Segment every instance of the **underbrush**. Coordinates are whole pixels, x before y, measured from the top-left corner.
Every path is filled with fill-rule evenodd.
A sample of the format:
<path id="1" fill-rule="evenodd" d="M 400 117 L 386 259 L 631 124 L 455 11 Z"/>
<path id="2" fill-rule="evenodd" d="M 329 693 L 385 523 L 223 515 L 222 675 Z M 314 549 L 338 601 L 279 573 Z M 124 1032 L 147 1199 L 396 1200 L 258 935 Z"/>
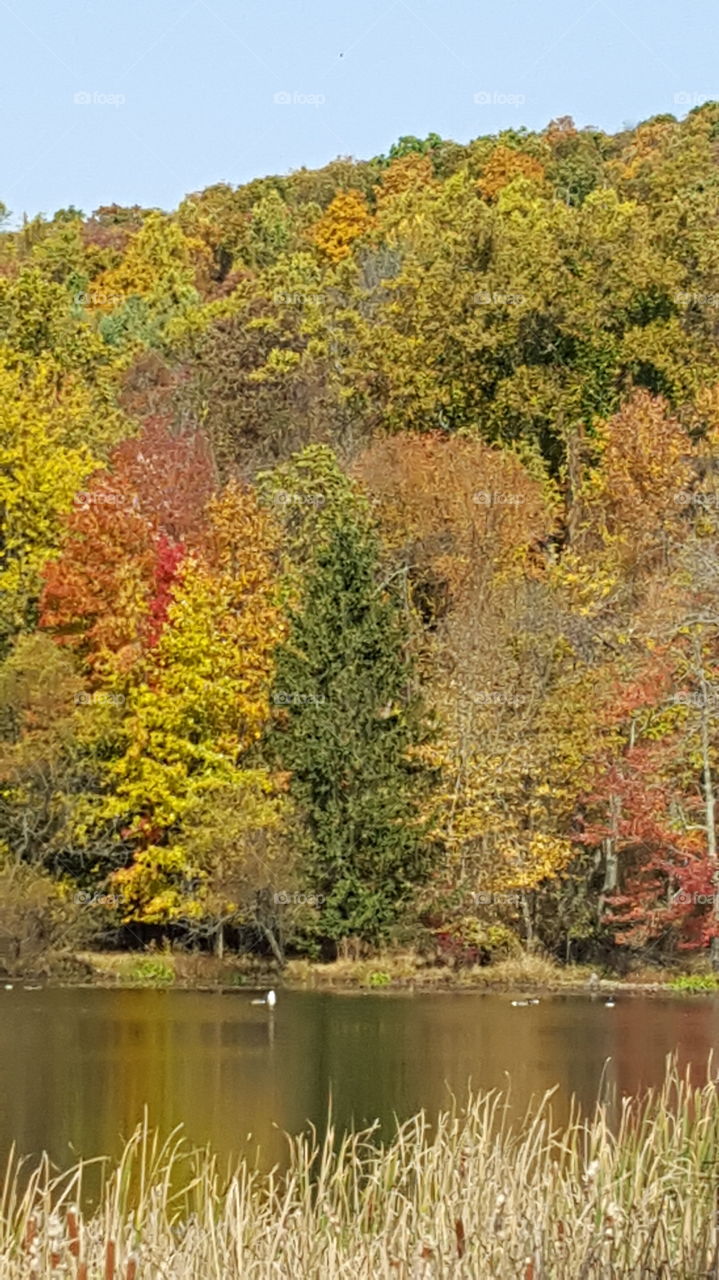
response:
<path id="1" fill-rule="evenodd" d="M 460 966 L 431 962 L 412 951 L 401 952 L 387 951 L 362 959 L 341 959 L 322 964 L 301 960 L 290 960 L 283 975 L 288 985 L 302 985 L 328 989 L 346 987 L 374 989 L 386 987 L 408 987 L 425 989 L 464 988 L 556 987 L 581 985 L 588 980 L 591 970 L 580 966 L 562 967 L 549 958 L 537 954 L 520 953 L 488 965 L 472 965 Z"/>
<path id="2" fill-rule="evenodd" d="M 669 980 L 667 984 L 668 988 L 672 990 L 686 992 L 713 992 L 719 990 L 719 979 L 716 975 L 693 973 L 678 976 Z"/>

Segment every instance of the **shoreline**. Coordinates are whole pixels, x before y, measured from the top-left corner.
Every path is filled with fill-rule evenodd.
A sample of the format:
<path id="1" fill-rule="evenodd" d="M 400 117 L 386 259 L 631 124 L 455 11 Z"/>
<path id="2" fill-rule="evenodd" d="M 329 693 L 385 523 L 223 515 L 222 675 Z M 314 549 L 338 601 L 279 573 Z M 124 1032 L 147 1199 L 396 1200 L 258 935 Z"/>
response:
<path id="1" fill-rule="evenodd" d="M 221 961 L 210 955 L 150 951 L 142 952 L 86 952 L 48 959 L 41 965 L 27 968 L 24 972 L 0 974 L 0 985 L 111 990 L 182 990 L 229 995 L 271 987 L 283 990 L 362 995 L 375 994 L 417 994 L 598 995 L 719 995 L 719 980 L 707 972 L 644 969 L 634 975 L 600 974 L 583 965 L 562 967 L 542 957 L 524 956 L 485 966 L 456 970 L 446 966 L 422 964 L 416 956 L 389 954 L 361 960 L 340 960 L 324 963 L 290 959 L 283 970 L 247 957 L 230 957 Z"/>

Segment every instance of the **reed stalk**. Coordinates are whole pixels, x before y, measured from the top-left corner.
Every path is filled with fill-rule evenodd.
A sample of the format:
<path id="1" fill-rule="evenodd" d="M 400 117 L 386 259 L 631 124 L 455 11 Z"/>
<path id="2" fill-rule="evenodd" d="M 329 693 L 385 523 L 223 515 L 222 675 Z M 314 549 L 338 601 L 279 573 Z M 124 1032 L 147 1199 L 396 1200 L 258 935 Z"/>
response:
<path id="1" fill-rule="evenodd" d="M 398 1126 L 392 1141 L 380 1143 L 375 1130 L 338 1136 L 330 1120 L 323 1138 L 315 1131 L 289 1140 L 287 1168 L 261 1176 L 244 1164 L 223 1175 L 211 1152 L 190 1150 L 176 1130 L 163 1142 L 145 1116 L 117 1162 L 102 1161 L 101 1195 L 93 1211 L 83 1212 L 88 1163 L 58 1174 L 45 1156 L 29 1171 L 13 1151 L 0 1178 L 0 1278 L 10 1280 L 254 1280 L 261 1277 L 369 1280 L 465 1277 L 476 1280 L 606 1280 L 613 1277 L 719 1278 L 719 1096 L 710 1068 L 705 1085 L 696 1086 L 669 1061 L 663 1086 L 610 1110 L 604 1102 L 587 1117 L 573 1104 L 568 1122 L 558 1127 L 552 1119 L 552 1091 L 534 1103 L 520 1122 L 509 1121 L 505 1097 L 499 1092 L 474 1095 L 462 1106 L 455 1102 L 431 1125 L 421 1112 Z"/>

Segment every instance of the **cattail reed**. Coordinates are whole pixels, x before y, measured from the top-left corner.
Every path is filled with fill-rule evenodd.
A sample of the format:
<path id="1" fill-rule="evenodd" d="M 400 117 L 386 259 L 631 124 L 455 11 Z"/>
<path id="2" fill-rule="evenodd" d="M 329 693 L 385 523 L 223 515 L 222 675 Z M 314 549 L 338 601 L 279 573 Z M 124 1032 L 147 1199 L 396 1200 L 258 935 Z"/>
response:
<path id="1" fill-rule="evenodd" d="M 77 1211 L 74 1207 L 70 1207 L 67 1212 L 66 1223 L 68 1242 L 68 1249 L 72 1257 L 76 1259 L 80 1256 L 80 1248 L 78 1218 Z"/>
<path id="2" fill-rule="evenodd" d="M 107 1240 L 105 1249 L 104 1280 L 116 1280 L 116 1271 L 115 1266 L 116 1252 L 114 1240 Z"/>
<path id="3" fill-rule="evenodd" d="M 381 1144 L 376 1130 L 339 1137 L 330 1126 L 324 1140 L 315 1132 L 290 1139 L 286 1170 L 262 1176 L 243 1163 L 229 1179 L 209 1153 L 191 1152 L 176 1132 L 163 1142 L 144 1120 L 116 1163 L 103 1162 L 99 1200 L 84 1214 L 83 1166 L 56 1176 L 45 1159 L 30 1173 L 15 1159 L 0 1182 L 0 1277 L 4 1280 L 136 1280 L 165 1275 L 175 1280 L 302 1280 L 327 1275 L 363 1280 L 426 1275 L 534 1280 L 602 1280 L 608 1276 L 719 1276 L 719 1093 L 713 1079 L 696 1088 L 670 1064 L 663 1088 L 623 1102 L 614 1123 L 603 1103 L 585 1117 L 573 1106 L 568 1124 L 553 1123 L 551 1092 L 530 1108 L 522 1121 L 511 1121 L 501 1093 L 478 1095 L 440 1115 L 431 1129 L 422 1114 L 399 1126 L 391 1141 Z"/>

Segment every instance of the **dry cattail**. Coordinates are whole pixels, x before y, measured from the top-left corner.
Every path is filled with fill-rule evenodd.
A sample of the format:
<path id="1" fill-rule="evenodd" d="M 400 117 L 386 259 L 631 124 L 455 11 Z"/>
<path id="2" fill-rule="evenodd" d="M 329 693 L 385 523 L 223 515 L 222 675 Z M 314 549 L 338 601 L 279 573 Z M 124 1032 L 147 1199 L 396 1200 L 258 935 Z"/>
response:
<path id="1" fill-rule="evenodd" d="M 106 1243 L 104 1276 L 104 1280 L 116 1280 L 116 1272 L 115 1268 L 116 1256 L 116 1250 L 114 1241 L 110 1240 Z"/>
<path id="2" fill-rule="evenodd" d="M 69 1240 L 69 1251 L 72 1257 L 78 1259 L 80 1251 L 79 1230 L 77 1211 L 75 1206 L 68 1207 L 66 1218 L 67 1231 Z"/>
<path id="3" fill-rule="evenodd" d="M 457 1217 L 454 1224 L 456 1240 L 457 1256 L 461 1259 L 465 1253 L 465 1231 L 462 1219 Z"/>

